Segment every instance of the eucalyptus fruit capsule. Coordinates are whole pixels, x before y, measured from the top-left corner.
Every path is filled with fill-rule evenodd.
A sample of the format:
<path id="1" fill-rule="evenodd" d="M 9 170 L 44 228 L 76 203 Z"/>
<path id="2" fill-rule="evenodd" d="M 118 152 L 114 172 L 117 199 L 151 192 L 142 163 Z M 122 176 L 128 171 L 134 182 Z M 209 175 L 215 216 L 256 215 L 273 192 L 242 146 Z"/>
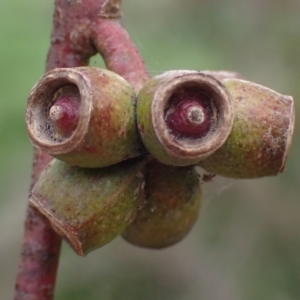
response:
<path id="1" fill-rule="evenodd" d="M 201 203 L 202 195 L 198 175 L 192 166 L 182 167 L 175 167 L 162 164 L 157 161 L 152 159 L 147 164 L 145 170 L 145 192 L 144 205 L 138 212 L 133 222 L 127 226 L 122 235 L 127 241 L 137 246 L 148 248 L 163 248 L 175 244 L 184 238 L 190 231 L 197 219 Z"/>
<path id="2" fill-rule="evenodd" d="M 47 218 L 56 232 L 67 240 L 77 254 L 83 256 L 91 251 L 100 247 L 106 244 L 119 235 L 133 220 L 138 210 L 142 204 L 144 180 L 142 170 L 145 163 L 142 159 L 134 159 L 109 167 L 97 169 L 85 169 L 68 165 L 58 160 L 53 160 L 46 168 L 35 185 L 30 195 L 29 204 L 36 209 Z"/>
<path id="3" fill-rule="evenodd" d="M 88 67 L 55 69 L 45 74 L 33 88 L 28 99 L 26 118 L 27 130 L 33 144 L 36 148 L 53 156 L 71 165 L 92 168 L 105 167 L 139 155 L 140 144 L 135 122 L 135 106 L 136 96 L 131 86 L 121 77 L 111 71 Z"/>
<path id="4" fill-rule="evenodd" d="M 253 178 L 276 175 L 283 171 L 293 135 L 295 114 L 292 97 L 282 95 L 268 88 L 248 81 L 232 78 L 221 81 L 230 93 L 234 104 L 234 121 L 232 130 L 225 144 L 208 158 L 200 162 L 199 165 L 209 172 L 216 173 L 225 177 L 240 178 Z"/>
<path id="5" fill-rule="evenodd" d="M 139 91 L 137 102 L 137 119 L 138 129 L 142 140 L 146 148 L 154 158 L 164 164 L 178 166 L 185 166 L 197 163 L 207 157 L 223 145 L 229 135 L 233 121 L 233 113 L 231 99 L 229 94 L 221 82 L 209 75 L 194 71 L 170 71 L 154 77 Z"/>

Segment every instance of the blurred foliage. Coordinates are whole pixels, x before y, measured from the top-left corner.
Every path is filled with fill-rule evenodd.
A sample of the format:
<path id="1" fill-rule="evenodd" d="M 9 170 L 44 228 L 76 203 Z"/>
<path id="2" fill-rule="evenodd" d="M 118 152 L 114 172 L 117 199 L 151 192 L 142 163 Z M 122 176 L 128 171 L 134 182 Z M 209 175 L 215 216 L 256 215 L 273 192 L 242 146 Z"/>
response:
<path id="1" fill-rule="evenodd" d="M 300 299 L 300 221 L 299 180 L 300 162 L 296 154 L 300 151 L 298 135 L 299 127 L 297 123 L 293 142 L 285 173 L 275 178 L 239 181 L 217 178 L 204 187 L 205 197 L 199 221 L 189 236 L 179 244 L 161 251 L 154 251 L 136 248 L 119 239 L 84 258 L 79 258 L 64 244 L 57 283 L 56 300 L 98 299 L 109 300 L 128 299 L 158 300 L 162 299 L 189 300 L 245 299 L 276 300 Z M 299 1 L 262 0 L 246 1 L 231 0 L 217 1 L 180 0 L 150 1 L 128 0 L 123 3 L 124 11 L 123 22 L 144 58 L 150 73 L 154 75 L 170 69 L 225 69 L 239 72 L 252 81 L 263 84 L 280 92 L 294 96 L 298 114 L 299 110 L 300 89 L 298 81 L 300 77 L 300 38 Z M 1 93 L 0 112 L 0 229 L 0 299 L 11 299 L 19 257 L 30 175 L 32 150 L 24 127 L 24 115 L 26 98 L 32 86 L 43 75 L 52 23 L 53 1 L 15 1 L 1 0 L 0 5 L 0 86 Z M 91 65 L 102 66 L 101 58 L 91 58 Z"/>

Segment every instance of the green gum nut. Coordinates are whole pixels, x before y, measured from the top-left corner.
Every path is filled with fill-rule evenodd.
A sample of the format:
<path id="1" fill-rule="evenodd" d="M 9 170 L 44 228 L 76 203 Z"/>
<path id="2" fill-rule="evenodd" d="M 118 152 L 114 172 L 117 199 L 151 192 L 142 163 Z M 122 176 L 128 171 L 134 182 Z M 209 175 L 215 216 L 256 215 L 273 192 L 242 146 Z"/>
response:
<path id="1" fill-rule="evenodd" d="M 144 204 L 141 210 L 139 210 L 134 221 L 125 230 L 122 235 L 128 242 L 141 247 L 158 249 L 170 246 L 182 240 L 189 232 L 197 219 L 201 202 L 201 189 L 198 176 L 192 166 L 182 167 L 175 167 L 162 164 L 155 160 L 151 160 L 146 166 L 145 171 L 145 195 Z"/>
<path id="2" fill-rule="evenodd" d="M 136 95 L 128 82 L 118 75 L 110 71 L 89 67 L 55 69 L 45 74 L 33 88 L 28 98 L 26 117 L 27 130 L 34 146 L 44 152 L 71 165 L 90 168 L 95 168 L 108 166 L 139 155 L 140 143 L 138 133 L 136 129 L 135 110 Z"/>
<path id="3" fill-rule="evenodd" d="M 295 112 L 294 111 L 293 98 L 289 96 L 285 96 L 263 86 L 247 81 L 231 78 L 222 81 L 230 93 L 232 97 L 234 105 L 234 121 L 232 130 L 226 142 L 222 147 L 209 157 L 198 164 L 206 170 L 226 177 L 239 178 L 255 178 L 276 175 L 284 170 L 286 160 L 292 138 L 294 127 Z"/>
<path id="4" fill-rule="evenodd" d="M 34 187 L 30 196 L 29 203 L 43 215 L 47 218 L 56 232 L 67 240 L 78 255 L 84 256 L 91 251 L 105 245 L 121 233 L 133 220 L 142 202 L 144 179 L 141 171 L 145 163 L 139 159 L 134 160 L 136 161 L 131 160 L 109 167 L 97 169 L 86 169 L 70 166 L 58 160 L 53 160 L 44 171 Z"/>
<path id="5" fill-rule="evenodd" d="M 181 70 L 183 71 L 170 71 L 154 77 L 139 91 L 137 102 L 137 123 L 139 132 L 144 145 L 151 155 L 163 164 L 178 166 L 185 166 L 194 164 L 204 159 L 221 147 L 226 140 L 230 132 L 233 121 L 233 112 L 231 98 L 227 90 L 223 84 L 212 76 L 196 71 Z"/>

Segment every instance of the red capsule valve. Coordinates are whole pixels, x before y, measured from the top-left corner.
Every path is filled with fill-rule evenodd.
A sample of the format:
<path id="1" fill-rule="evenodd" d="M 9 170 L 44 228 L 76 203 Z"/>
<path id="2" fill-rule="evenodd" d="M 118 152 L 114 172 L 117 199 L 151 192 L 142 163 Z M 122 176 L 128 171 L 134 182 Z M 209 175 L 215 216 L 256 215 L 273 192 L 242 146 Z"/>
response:
<path id="1" fill-rule="evenodd" d="M 65 137 L 69 137 L 75 129 L 77 125 L 78 121 L 78 111 L 80 102 L 79 101 L 78 96 L 74 95 L 67 94 L 59 96 L 49 111 L 49 117 L 58 133 Z"/>
<path id="2" fill-rule="evenodd" d="M 206 135 L 210 128 L 209 114 L 209 110 L 207 106 L 208 100 L 204 94 L 200 94 L 195 91 L 190 91 L 186 91 L 177 93 L 172 95 L 167 108 L 165 112 L 165 120 L 171 133 L 178 137 L 187 138 L 199 138 Z"/>

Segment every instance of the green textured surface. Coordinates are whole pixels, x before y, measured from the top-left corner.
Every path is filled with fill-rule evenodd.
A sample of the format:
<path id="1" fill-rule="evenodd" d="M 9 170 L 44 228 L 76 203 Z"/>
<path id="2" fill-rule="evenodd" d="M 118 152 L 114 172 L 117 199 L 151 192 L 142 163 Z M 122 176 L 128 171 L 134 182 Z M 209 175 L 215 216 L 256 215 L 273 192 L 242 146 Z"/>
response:
<path id="1" fill-rule="evenodd" d="M 234 106 L 234 124 L 228 139 L 222 147 L 209 157 L 198 164 L 208 171 L 214 173 L 224 176 L 236 178 L 255 178 L 276 175 L 281 172 L 285 163 L 286 153 L 290 139 L 291 134 L 290 129 L 294 121 L 293 104 L 290 99 L 286 99 L 281 95 L 274 91 L 259 85 L 246 81 L 235 79 L 229 79 L 222 81 L 228 89 L 232 97 Z"/>
<path id="2" fill-rule="evenodd" d="M 48 218 L 58 232 L 65 237 L 79 255 L 85 255 L 89 252 L 104 245 L 120 234 L 128 224 L 132 222 L 142 201 L 143 191 L 142 187 L 143 181 L 143 177 L 141 173 L 144 163 L 141 159 L 136 162 L 123 163 L 110 167 L 98 169 L 84 169 L 70 166 L 57 160 L 53 160 L 45 170 L 36 184 L 31 194 L 31 203 L 44 215 Z"/>

